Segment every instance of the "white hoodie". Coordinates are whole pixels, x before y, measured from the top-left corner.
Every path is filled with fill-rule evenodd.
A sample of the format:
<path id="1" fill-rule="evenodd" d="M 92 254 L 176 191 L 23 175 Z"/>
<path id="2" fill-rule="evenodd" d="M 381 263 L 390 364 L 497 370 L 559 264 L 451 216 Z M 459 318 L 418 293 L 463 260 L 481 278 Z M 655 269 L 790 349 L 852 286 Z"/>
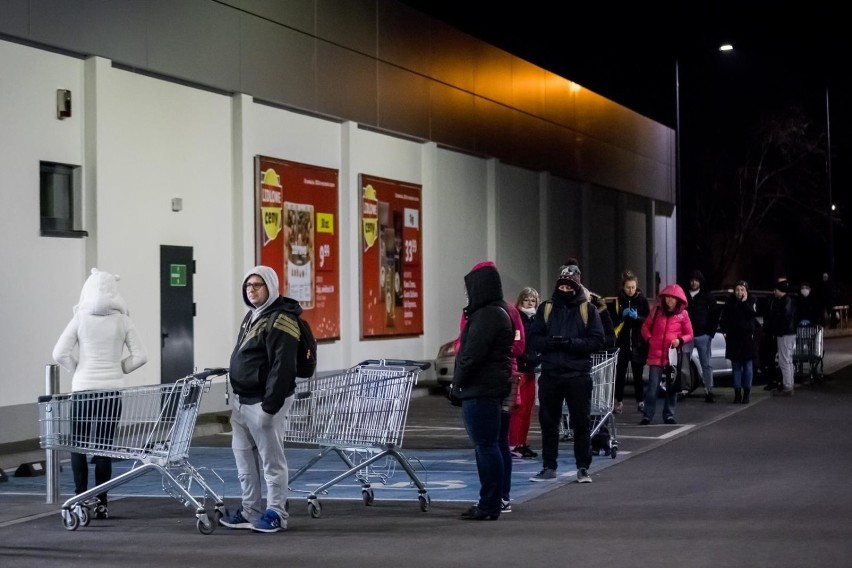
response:
<path id="1" fill-rule="evenodd" d="M 125 302 L 119 293 L 117 286 L 118 276 L 93 268 L 82 289 L 79 302 L 74 308 L 74 316 L 62 333 L 53 350 L 53 359 L 65 369 L 73 373 L 72 391 L 112 389 L 123 387 L 123 375 L 132 372 L 147 362 L 147 355 L 138 333 L 131 319 Z M 130 354 L 122 360 L 125 344 Z"/>

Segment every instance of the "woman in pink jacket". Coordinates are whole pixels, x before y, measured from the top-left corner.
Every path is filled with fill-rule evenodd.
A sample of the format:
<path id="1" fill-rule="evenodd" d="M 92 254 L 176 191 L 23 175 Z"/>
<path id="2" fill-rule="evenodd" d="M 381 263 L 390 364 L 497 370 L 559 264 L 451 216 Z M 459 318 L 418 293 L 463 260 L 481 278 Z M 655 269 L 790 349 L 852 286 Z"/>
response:
<path id="1" fill-rule="evenodd" d="M 676 348 L 680 358 L 682 345 L 693 339 L 693 331 L 690 319 L 686 309 L 687 299 L 683 290 L 678 284 L 669 284 L 659 294 L 659 302 L 645 320 L 641 329 L 642 336 L 649 344 L 647 363 L 649 367 L 649 383 L 645 397 L 643 417 L 639 425 L 647 425 L 652 422 L 655 412 L 657 393 L 665 368 L 670 365 L 668 352 L 670 348 Z M 673 385 L 666 385 L 666 395 L 662 415 L 665 424 L 676 424 L 675 415 L 677 392 Z"/>

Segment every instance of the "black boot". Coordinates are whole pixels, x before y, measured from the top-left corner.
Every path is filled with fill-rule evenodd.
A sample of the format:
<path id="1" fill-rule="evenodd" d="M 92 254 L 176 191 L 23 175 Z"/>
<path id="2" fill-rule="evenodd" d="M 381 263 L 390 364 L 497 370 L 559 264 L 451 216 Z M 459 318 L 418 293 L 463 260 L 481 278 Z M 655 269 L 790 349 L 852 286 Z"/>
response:
<path id="1" fill-rule="evenodd" d="M 752 389 L 745 388 L 747 389 L 743 389 L 743 393 L 742 402 L 744 404 L 748 404 L 750 401 L 750 390 Z"/>
<path id="2" fill-rule="evenodd" d="M 741 403 L 742 401 L 742 389 L 738 388 L 734 389 L 735 394 L 733 402 L 734 404 Z"/>

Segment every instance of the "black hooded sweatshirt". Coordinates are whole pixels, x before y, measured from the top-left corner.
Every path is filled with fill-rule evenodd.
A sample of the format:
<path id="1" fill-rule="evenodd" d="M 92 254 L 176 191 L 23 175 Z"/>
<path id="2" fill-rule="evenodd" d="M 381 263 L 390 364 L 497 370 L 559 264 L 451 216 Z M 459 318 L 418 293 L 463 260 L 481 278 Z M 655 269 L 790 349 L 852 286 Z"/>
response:
<path id="1" fill-rule="evenodd" d="M 510 393 L 512 372 L 512 347 L 514 340 L 514 329 L 503 298 L 502 284 L 498 271 L 492 266 L 484 266 L 467 274 L 464 279 L 468 295 L 468 306 L 464 309 L 467 322 L 461 335 L 460 349 L 456 359 L 453 382 L 453 395 L 462 400 L 476 398 L 504 398 Z"/>

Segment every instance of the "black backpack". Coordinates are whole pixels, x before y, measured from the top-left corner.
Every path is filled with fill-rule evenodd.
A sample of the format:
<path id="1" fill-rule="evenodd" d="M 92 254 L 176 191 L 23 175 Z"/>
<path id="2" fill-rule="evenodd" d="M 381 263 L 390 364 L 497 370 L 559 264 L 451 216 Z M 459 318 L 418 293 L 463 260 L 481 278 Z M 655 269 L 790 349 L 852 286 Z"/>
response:
<path id="1" fill-rule="evenodd" d="M 316 371 L 317 361 L 317 344 L 311 328 L 307 321 L 300 317 L 297 317 L 300 333 L 297 356 L 296 373 L 296 377 L 308 378 L 312 377 Z"/>
<path id="2" fill-rule="evenodd" d="M 314 375 L 317 364 L 317 343 L 310 326 L 308 322 L 302 318 L 291 313 L 286 314 L 296 319 L 298 323 L 300 333 L 297 352 L 296 365 L 296 377 L 305 378 L 310 378 Z M 267 332 L 271 330 L 275 323 L 277 316 L 269 317 L 267 324 Z M 245 317 L 250 318 L 250 313 Z"/>

